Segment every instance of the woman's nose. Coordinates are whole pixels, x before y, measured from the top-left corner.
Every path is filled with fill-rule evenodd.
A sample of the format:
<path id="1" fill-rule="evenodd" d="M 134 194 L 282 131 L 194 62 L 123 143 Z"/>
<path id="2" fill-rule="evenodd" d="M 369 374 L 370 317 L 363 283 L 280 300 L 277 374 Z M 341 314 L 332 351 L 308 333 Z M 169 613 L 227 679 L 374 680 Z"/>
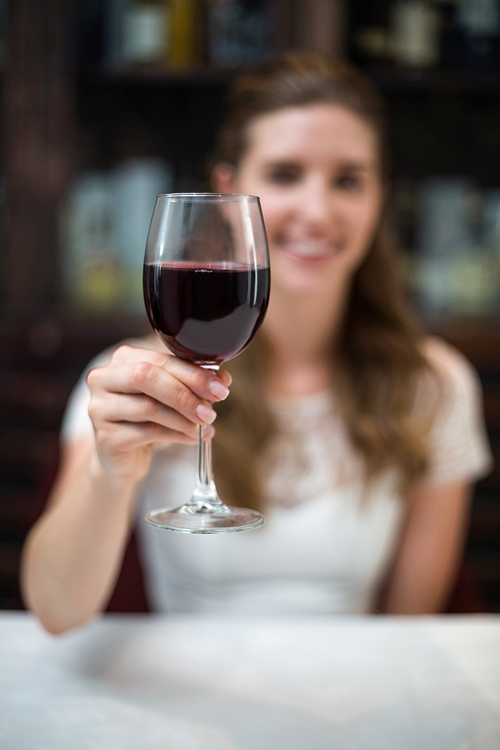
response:
<path id="1" fill-rule="evenodd" d="M 331 190 L 325 184 L 315 184 L 311 181 L 309 184 L 305 184 L 300 196 L 298 196 L 299 206 L 303 219 L 307 221 L 312 227 L 319 229 L 326 229 L 332 221 L 334 209 Z"/>

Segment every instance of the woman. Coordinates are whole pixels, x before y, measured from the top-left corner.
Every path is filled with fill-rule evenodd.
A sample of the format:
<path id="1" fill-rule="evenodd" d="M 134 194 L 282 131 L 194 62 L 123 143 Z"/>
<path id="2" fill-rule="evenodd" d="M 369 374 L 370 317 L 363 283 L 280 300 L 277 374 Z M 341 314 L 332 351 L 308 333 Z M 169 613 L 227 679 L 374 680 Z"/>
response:
<path id="1" fill-rule="evenodd" d="M 156 530 L 140 521 L 139 529 L 153 607 L 160 610 L 229 613 L 364 612 L 409 613 L 439 612 L 446 602 L 462 548 L 473 481 L 488 469 L 490 458 L 481 417 L 477 378 L 463 357 L 442 342 L 422 336 L 407 310 L 383 214 L 389 185 L 383 108 L 371 85 L 351 67 L 315 54 L 286 55 L 247 73 L 232 86 L 212 177 L 214 191 L 260 195 L 269 240 L 272 270 L 272 295 L 267 317 L 255 343 L 227 369 L 216 375 L 171 356 L 153 336 L 122 346 L 98 359 L 75 391 L 63 428 L 64 456 L 50 506 L 29 535 L 24 553 L 23 582 L 26 601 L 50 632 L 59 632 L 82 623 L 104 607 L 113 587 L 131 524 L 152 507 L 175 505 L 191 493 L 198 425 L 218 419 L 215 440 L 217 481 L 222 497 L 230 503 L 265 508 L 268 524 L 252 533 L 193 537 Z"/>

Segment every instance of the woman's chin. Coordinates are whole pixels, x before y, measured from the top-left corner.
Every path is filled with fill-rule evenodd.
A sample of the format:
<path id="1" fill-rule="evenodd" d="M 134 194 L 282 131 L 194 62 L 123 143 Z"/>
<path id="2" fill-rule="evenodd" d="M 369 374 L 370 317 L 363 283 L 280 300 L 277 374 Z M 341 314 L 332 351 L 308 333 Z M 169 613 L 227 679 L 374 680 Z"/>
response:
<path id="1" fill-rule="evenodd" d="M 293 295 L 311 295 L 325 293 L 329 293 L 332 286 L 332 281 L 323 275 L 312 274 L 303 272 L 304 273 L 295 273 L 281 274 L 278 281 L 277 274 L 272 275 L 272 289 L 280 290 L 282 295 L 290 294 Z"/>
<path id="2" fill-rule="evenodd" d="M 333 289 L 335 293 L 344 285 L 349 285 L 353 274 L 362 261 L 365 253 L 358 253 L 352 248 L 344 248 L 333 251 L 328 254 L 301 254 L 283 247 L 271 249 L 271 262 L 272 288 L 280 287 L 283 292 L 287 291 L 291 294 L 331 294 Z"/>
<path id="3" fill-rule="evenodd" d="M 274 257 L 271 262 L 271 268 L 272 288 L 280 288 L 291 293 L 312 293 L 327 289 L 338 276 L 334 267 L 333 258 L 302 259 L 283 254 L 281 257 Z"/>

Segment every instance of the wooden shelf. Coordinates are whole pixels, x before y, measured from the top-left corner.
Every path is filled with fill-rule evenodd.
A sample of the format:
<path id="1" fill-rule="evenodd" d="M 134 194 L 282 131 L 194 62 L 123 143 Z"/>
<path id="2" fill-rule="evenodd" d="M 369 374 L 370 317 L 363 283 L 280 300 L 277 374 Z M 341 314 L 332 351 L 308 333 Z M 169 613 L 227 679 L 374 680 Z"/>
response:
<path id="1" fill-rule="evenodd" d="M 500 72 L 483 73 L 457 70 L 414 70 L 393 65 L 367 65 L 363 67 L 366 72 L 385 94 L 398 94 L 403 93 L 416 94 L 427 93 L 442 94 L 451 93 L 472 96 L 491 96 L 500 99 Z"/>
<path id="2" fill-rule="evenodd" d="M 121 87 L 130 86 L 143 86 L 147 87 L 160 86 L 170 87 L 181 86 L 216 86 L 225 85 L 241 68 L 226 68 L 204 65 L 182 68 L 173 68 L 165 66 L 157 65 L 153 66 L 138 66 L 116 71 L 99 68 L 79 72 L 76 77 L 78 83 Z"/>
<path id="3" fill-rule="evenodd" d="M 360 64 L 366 73 L 385 94 L 453 93 L 471 95 L 500 97 L 500 72 L 483 73 L 457 70 L 441 70 L 437 69 L 421 70 L 402 67 L 391 64 L 384 65 Z M 185 67 L 169 67 L 164 65 L 136 66 L 121 70 L 114 70 L 101 67 L 78 71 L 76 77 L 78 82 L 99 85 L 134 86 L 172 86 L 223 85 L 242 70 L 243 66 L 223 67 L 207 64 L 200 64 L 195 66 Z"/>

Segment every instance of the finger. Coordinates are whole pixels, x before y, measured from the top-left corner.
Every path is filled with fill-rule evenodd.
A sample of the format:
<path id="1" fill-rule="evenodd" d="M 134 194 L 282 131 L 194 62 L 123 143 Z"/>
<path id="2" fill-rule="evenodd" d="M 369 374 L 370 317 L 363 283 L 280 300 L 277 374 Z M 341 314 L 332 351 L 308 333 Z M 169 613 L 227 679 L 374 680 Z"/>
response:
<path id="1" fill-rule="evenodd" d="M 97 404 L 101 403 L 100 397 L 109 395 L 109 392 L 131 394 L 144 394 L 179 412 L 192 421 L 201 424 L 211 423 L 217 415 L 207 400 L 200 398 L 183 382 L 161 368 L 149 362 L 140 361 L 132 364 L 116 365 L 97 373 L 90 372 L 88 378 L 89 385 L 97 398 Z"/>
<path id="2" fill-rule="evenodd" d="M 155 350 L 138 348 L 127 345 L 122 345 L 113 353 L 112 364 L 118 364 L 149 363 L 162 369 L 185 384 L 200 398 L 211 402 L 223 400 L 229 395 L 228 386 L 232 379 L 229 373 L 225 373 L 222 378 L 216 372 L 182 360 L 177 357 Z M 228 376 L 230 380 L 227 382 Z"/>
<path id="3" fill-rule="evenodd" d="M 154 422 L 173 431 L 185 433 L 189 437 L 197 438 L 197 424 L 173 409 L 150 397 L 143 394 L 138 395 L 107 393 L 105 399 L 94 399 L 89 408 L 89 414 L 94 424 L 100 420 L 111 422 L 132 422 L 137 423 Z"/>
<path id="4" fill-rule="evenodd" d="M 197 395 L 201 398 L 211 402 L 225 400 L 229 394 L 229 389 L 223 380 L 219 377 L 219 373 L 193 364 L 174 356 L 170 356 L 165 359 L 161 365 L 162 369 L 176 378 L 186 385 Z"/>
<path id="5" fill-rule="evenodd" d="M 233 379 L 231 375 L 228 371 L 224 370 L 219 370 L 217 374 L 219 378 L 227 388 L 229 388 L 231 384 Z"/>

